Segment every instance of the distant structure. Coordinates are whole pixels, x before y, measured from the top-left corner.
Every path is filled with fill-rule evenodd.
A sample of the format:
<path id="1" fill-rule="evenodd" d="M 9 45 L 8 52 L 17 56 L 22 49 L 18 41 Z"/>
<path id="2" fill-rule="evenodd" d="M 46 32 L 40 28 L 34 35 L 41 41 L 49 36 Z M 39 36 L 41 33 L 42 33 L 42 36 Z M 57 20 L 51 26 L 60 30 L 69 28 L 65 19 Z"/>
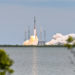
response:
<path id="1" fill-rule="evenodd" d="M 46 35 L 45 31 L 44 33 L 44 41 L 42 37 L 43 37 L 43 33 L 41 27 L 40 29 L 40 41 L 39 39 L 38 45 L 45 45 Z"/>

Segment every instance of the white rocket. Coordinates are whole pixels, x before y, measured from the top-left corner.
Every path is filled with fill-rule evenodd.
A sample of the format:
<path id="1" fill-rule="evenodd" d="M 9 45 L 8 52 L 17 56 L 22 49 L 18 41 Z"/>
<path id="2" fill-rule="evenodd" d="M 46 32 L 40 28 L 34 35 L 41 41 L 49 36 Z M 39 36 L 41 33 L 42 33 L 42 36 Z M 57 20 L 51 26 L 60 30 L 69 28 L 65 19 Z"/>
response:
<path id="1" fill-rule="evenodd" d="M 36 28 L 36 24 L 35 15 L 34 17 L 34 35 L 30 36 L 30 39 L 25 41 L 24 41 L 23 45 L 38 45 L 38 40 Z"/>
<path id="2" fill-rule="evenodd" d="M 36 20 L 34 15 L 34 36 L 37 36 L 36 25 Z"/>

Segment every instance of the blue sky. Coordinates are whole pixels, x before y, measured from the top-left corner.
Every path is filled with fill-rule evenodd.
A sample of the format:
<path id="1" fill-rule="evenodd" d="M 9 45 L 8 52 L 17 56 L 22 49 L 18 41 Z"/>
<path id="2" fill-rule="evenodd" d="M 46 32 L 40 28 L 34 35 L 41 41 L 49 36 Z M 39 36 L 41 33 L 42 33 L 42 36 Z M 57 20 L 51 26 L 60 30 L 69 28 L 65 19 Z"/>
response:
<path id="1" fill-rule="evenodd" d="M 0 3 L 4 4 L 3 3 L 9 4 L 12 5 L 10 4 L 15 5 L 22 5 L 30 7 L 32 6 L 32 7 L 36 6 L 34 7 L 75 7 L 75 0 L 0 0 Z"/>
<path id="2" fill-rule="evenodd" d="M 43 30 L 41 31 L 46 30 L 47 35 L 46 37 L 47 41 L 49 41 L 55 33 L 63 33 L 61 34 L 75 33 L 75 0 L 0 0 L 0 37 L 1 35 L 0 40 L 0 44 L 22 44 L 24 40 L 25 36 L 25 30 L 27 30 L 29 26 L 31 30 L 31 35 L 33 32 L 33 24 L 34 16 L 36 16 L 36 20 L 37 20 L 36 22 L 38 35 L 39 38 L 40 28 Z"/>

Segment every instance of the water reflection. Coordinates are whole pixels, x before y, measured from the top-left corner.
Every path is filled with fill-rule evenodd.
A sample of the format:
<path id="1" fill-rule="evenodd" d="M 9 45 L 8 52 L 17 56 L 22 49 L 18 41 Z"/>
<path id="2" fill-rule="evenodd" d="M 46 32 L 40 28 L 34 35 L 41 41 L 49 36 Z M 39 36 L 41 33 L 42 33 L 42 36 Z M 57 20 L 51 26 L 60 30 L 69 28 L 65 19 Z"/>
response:
<path id="1" fill-rule="evenodd" d="M 35 48 L 33 48 L 33 53 L 32 66 L 32 75 L 38 75 L 37 68 L 37 49 Z"/>

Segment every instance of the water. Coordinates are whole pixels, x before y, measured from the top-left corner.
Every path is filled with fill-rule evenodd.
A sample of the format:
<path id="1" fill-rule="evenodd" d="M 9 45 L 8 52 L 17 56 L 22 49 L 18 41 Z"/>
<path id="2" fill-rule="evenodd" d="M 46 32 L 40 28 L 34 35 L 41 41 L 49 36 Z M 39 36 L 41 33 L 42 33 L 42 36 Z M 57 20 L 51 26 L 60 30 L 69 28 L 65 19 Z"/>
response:
<path id="1" fill-rule="evenodd" d="M 13 66 L 12 67 L 15 71 L 13 75 L 75 75 L 75 49 L 71 50 L 73 51 L 67 50 L 67 48 L 61 48 L 55 47 L 57 48 L 53 47 L 55 48 L 51 47 L 3 47 L 10 56 L 14 61 L 15 62 Z M 0 47 L 1 49 L 2 47 Z"/>

